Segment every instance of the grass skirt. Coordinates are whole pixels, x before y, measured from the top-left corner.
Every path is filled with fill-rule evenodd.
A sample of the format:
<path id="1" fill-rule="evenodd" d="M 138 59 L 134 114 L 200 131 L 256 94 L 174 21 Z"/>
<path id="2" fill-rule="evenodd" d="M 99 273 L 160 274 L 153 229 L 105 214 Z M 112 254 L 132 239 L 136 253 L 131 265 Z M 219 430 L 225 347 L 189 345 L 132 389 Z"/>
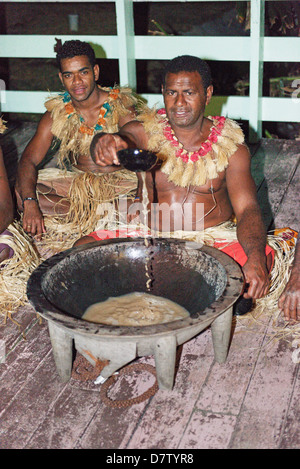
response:
<path id="1" fill-rule="evenodd" d="M 14 251 L 14 256 L 2 263 L 0 269 L 0 324 L 5 325 L 8 319 L 15 321 L 13 317 L 14 313 L 27 302 L 26 289 L 28 278 L 34 270 L 40 263 L 42 259 L 32 242 L 32 239 L 24 232 L 20 222 L 14 221 L 8 228 L 12 235 L 0 235 L 0 242 L 9 245 Z"/>
<path id="2" fill-rule="evenodd" d="M 69 181 L 68 195 L 64 200 L 68 201 L 70 205 L 69 211 L 66 215 L 48 216 L 44 216 L 45 226 L 47 231 L 40 242 L 36 242 L 39 250 L 50 249 L 54 252 L 58 252 L 70 248 L 76 240 L 99 228 L 106 229 L 110 224 L 114 218 L 118 207 L 119 196 L 126 196 L 130 198 L 134 198 L 137 186 L 137 178 L 135 173 L 125 170 L 116 171 L 112 173 L 98 173 L 75 171 L 65 171 L 55 168 L 50 168 L 39 172 L 39 177 L 38 181 L 46 185 L 48 180 L 51 188 L 52 181 L 56 178 L 60 180 L 64 177 Z"/>

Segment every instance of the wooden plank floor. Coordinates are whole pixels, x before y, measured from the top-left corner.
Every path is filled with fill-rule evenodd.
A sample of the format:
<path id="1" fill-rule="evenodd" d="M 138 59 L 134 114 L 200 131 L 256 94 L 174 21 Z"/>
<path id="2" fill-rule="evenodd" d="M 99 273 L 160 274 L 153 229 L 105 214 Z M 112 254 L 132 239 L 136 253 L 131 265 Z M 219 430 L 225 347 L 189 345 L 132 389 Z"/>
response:
<path id="1" fill-rule="evenodd" d="M 46 322 L 40 323 L 30 305 L 20 309 L 15 318 L 21 325 L 25 340 L 16 324 L 10 322 L 0 329 L 0 343 L 3 361 L 0 365 L 0 449 L 87 449 L 128 450 L 126 454 L 134 454 L 133 450 L 144 449 L 159 452 L 179 449 L 184 453 L 198 449 L 300 449 L 300 382 L 299 364 L 292 360 L 293 348 L 291 342 L 269 340 L 273 323 L 268 316 L 246 327 L 238 320 L 233 322 L 231 346 L 226 364 L 215 363 L 210 328 L 179 347 L 175 384 L 172 391 L 158 390 L 152 398 L 126 408 L 111 408 L 100 399 L 100 385 L 95 385 L 93 380 L 81 381 L 73 376 L 67 384 L 61 383 L 56 371 Z M 276 140 L 263 140 L 260 144 L 252 147 L 252 168 L 267 227 L 299 226 L 299 142 Z M 145 372 L 140 375 L 130 374 L 118 379 L 110 394 L 113 399 L 124 399 L 141 394 L 153 384 L 153 376 Z M 22 125 L 9 136 L 13 142 L 13 134 L 22 136 L 21 146 L 27 143 Z M 154 365 L 153 356 L 139 358 L 137 362 Z M 31 126 L 26 136 L 33 131 Z"/>

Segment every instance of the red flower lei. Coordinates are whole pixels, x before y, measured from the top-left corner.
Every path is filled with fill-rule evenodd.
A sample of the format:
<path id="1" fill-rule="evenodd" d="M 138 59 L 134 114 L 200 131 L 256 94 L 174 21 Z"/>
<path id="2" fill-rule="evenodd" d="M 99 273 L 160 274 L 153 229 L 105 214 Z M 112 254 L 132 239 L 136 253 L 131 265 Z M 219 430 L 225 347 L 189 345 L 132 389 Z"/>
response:
<path id="1" fill-rule="evenodd" d="M 164 118 L 163 121 L 163 133 L 167 140 L 169 140 L 174 147 L 179 147 L 176 151 L 176 157 L 180 157 L 186 164 L 190 160 L 194 162 L 198 161 L 200 157 L 204 156 L 212 150 L 212 144 L 217 143 L 219 137 L 222 131 L 225 124 L 226 118 L 221 116 L 211 117 L 218 122 L 212 125 L 209 135 L 206 141 L 202 143 L 198 151 L 190 152 L 186 151 L 175 135 L 173 130 L 170 125 L 167 117 L 165 109 L 161 109 L 156 112 Z"/>

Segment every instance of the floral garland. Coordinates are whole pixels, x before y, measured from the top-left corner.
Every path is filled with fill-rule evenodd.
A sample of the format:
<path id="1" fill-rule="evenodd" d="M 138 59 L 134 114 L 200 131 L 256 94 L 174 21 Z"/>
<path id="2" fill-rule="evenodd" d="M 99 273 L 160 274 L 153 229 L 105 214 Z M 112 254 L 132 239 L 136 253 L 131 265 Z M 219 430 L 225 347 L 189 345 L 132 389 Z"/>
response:
<path id="1" fill-rule="evenodd" d="M 66 112 L 69 118 L 75 114 L 77 114 L 81 124 L 79 128 L 80 133 L 81 132 L 92 136 L 95 132 L 102 131 L 104 126 L 106 122 L 105 118 L 111 110 L 111 108 L 107 100 L 101 107 L 99 112 L 99 116 L 96 123 L 92 128 L 86 125 L 82 116 L 77 113 L 71 101 L 70 93 L 66 92 L 62 94 Z M 120 90 L 114 87 L 109 93 L 108 99 L 110 98 L 115 100 L 118 97 Z"/>
<path id="2" fill-rule="evenodd" d="M 218 142 L 218 139 L 221 134 L 225 124 L 226 118 L 222 116 L 216 116 L 211 118 L 218 122 L 212 126 L 209 135 L 206 141 L 202 143 L 200 149 L 193 152 L 189 152 L 183 148 L 183 146 L 175 135 L 173 130 L 170 125 L 167 117 L 165 109 L 161 109 L 156 112 L 163 117 L 163 133 L 166 139 L 171 142 L 172 146 L 177 147 L 176 154 L 175 152 L 177 158 L 181 158 L 186 164 L 189 160 L 195 162 L 208 153 L 212 151 L 212 145 Z"/>

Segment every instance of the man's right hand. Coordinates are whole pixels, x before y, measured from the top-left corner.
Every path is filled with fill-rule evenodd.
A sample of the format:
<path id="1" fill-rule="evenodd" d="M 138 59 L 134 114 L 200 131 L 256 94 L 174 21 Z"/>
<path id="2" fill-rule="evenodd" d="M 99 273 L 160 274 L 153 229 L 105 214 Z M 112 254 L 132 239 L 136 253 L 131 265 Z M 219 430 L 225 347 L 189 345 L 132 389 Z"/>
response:
<path id="1" fill-rule="evenodd" d="M 28 200 L 24 203 L 23 220 L 23 227 L 24 231 L 25 231 L 33 236 L 35 236 L 38 241 L 41 239 L 42 234 L 46 232 L 43 216 L 38 204 L 35 200 Z"/>
<path id="2" fill-rule="evenodd" d="M 119 150 L 128 148 L 128 144 L 117 134 L 112 134 L 98 133 L 94 138 L 92 142 L 90 150 L 93 161 L 98 165 L 103 167 L 108 166 L 116 165 L 120 165 L 117 155 L 117 153 Z"/>

